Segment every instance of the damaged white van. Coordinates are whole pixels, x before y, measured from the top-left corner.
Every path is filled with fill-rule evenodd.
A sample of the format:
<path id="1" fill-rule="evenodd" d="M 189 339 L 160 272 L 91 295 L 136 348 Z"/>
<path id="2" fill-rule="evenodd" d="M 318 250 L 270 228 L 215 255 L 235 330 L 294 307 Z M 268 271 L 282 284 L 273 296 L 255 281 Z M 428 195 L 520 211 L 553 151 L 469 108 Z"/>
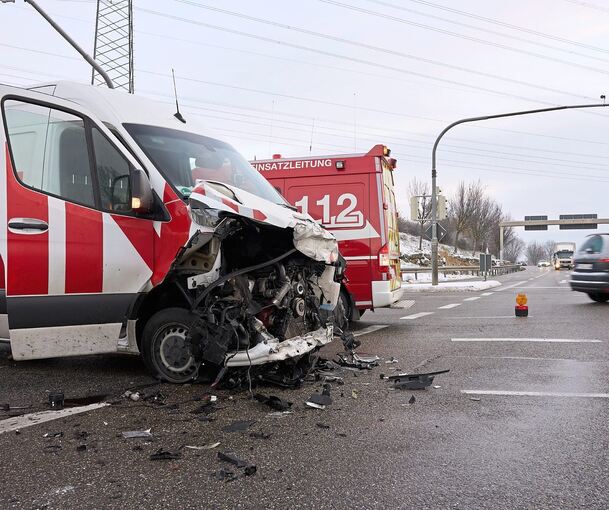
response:
<path id="1" fill-rule="evenodd" d="M 196 123 L 153 101 L 116 91 L 68 82 L 27 89 L 0 86 L 1 143 L 0 170 L 0 338 L 9 343 L 15 360 L 116 352 L 140 352 L 149 370 L 160 379 L 180 384 L 196 377 L 202 364 L 217 367 L 254 367 L 288 360 L 297 361 L 333 339 L 333 324 L 328 318 L 337 301 L 344 267 L 334 237 L 309 217 L 296 212 L 231 145 L 206 136 Z"/>

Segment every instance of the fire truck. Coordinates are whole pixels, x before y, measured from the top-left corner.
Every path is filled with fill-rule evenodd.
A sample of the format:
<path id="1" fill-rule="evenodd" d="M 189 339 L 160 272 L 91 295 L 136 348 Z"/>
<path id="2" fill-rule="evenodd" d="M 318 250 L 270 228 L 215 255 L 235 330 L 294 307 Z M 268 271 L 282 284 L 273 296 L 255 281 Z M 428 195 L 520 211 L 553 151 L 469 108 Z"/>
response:
<path id="1" fill-rule="evenodd" d="M 286 158 L 276 155 L 272 159 L 251 161 L 252 165 L 292 204 L 303 213 L 310 215 L 333 233 L 339 242 L 340 251 L 347 261 L 346 280 L 341 292 L 341 298 L 350 318 L 356 321 L 365 310 L 389 306 L 398 301 L 401 295 L 401 284 L 399 236 L 393 174 L 396 167 L 396 160 L 390 157 L 390 151 L 386 146 L 379 144 L 366 153 L 297 158 Z"/>

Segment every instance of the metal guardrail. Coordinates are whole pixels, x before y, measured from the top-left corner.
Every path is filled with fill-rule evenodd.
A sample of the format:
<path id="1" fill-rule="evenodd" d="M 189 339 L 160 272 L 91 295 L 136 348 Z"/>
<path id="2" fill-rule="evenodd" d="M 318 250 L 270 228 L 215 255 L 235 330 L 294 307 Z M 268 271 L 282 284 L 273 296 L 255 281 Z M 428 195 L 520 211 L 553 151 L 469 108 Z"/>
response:
<path id="1" fill-rule="evenodd" d="M 446 274 L 474 274 L 477 276 L 481 276 L 480 265 L 469 265 L 467 266 L 443 266 L 438 268 L 438 272 Z M 494 276 L 511 273 L 522 270 L 521 265 L 502 265 L 498 266 L 494 266 L 486 272 L 487 276 Z M 415 274 L 415 281 L 420 273 L 430 273 L 433 269 L 430 267 L 401 267 L 402 277 L 406 274 Z"/>

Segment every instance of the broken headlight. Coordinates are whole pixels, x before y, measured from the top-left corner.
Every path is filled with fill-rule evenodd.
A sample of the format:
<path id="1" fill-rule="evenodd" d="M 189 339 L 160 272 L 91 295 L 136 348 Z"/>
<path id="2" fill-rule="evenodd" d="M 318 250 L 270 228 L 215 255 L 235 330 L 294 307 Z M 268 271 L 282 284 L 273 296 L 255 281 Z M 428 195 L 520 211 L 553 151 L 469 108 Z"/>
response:
<path id="1" fill-rule="evenodd" d="M 216 209 L 206 208 L 200 207 L 194 208 L 190 207 L 190 215 L 193 222 L 201 226 L 210 228 L 214 228 L 220 223 L 221 219 L 219 216 L 220 211 Z"/>

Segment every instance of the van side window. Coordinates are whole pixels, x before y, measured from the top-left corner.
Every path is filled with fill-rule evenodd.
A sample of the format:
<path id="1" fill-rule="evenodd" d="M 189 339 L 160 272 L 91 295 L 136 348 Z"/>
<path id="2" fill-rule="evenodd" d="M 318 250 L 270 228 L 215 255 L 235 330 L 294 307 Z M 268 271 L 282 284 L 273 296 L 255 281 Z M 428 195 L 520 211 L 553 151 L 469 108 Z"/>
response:
<path id="1" fill-rule="evenodd" d="M 101 205 L 102 209 L 115 212 L 131 212 L 131 201 L 130 178 L 131 165 L 97 128 L 92 128 L 92 136 L 95 158 L 95 163 L 100 191 Z"/>
<path id="2" fill-rule="evenodd" d="M 95 207 L 95 198 L 90 161 L 85 132 L 85 124 L 83 119 L 68 113 L 48 107 L 8 99 L 4 104 L 4 112 L 8 133 L 8 139 L 14 160 L 16 176 L 26 185 L 44 192 L 84 205 Z"/>

